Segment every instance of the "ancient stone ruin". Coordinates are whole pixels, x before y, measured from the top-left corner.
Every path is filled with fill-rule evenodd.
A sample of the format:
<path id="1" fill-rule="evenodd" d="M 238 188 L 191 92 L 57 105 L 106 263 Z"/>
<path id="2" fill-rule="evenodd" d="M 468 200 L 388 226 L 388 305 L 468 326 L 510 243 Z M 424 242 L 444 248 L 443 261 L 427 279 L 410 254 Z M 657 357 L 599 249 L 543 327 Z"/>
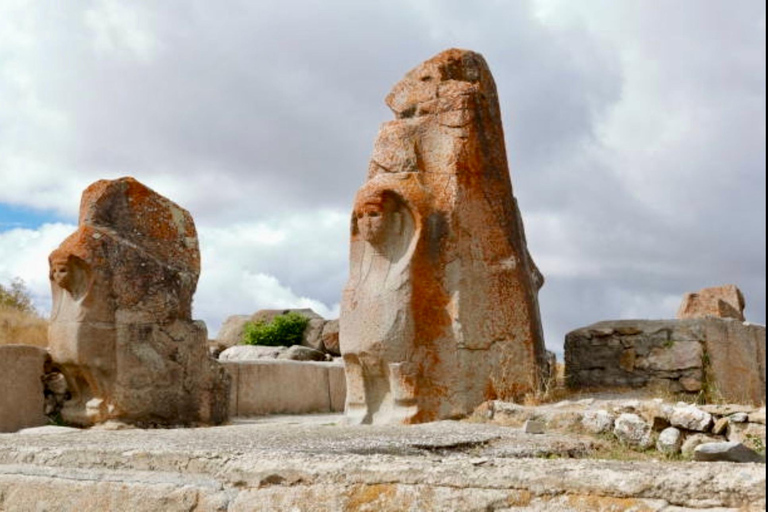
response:
<path id="1" fill-rule="evenodd" d="M 366 182 L 355 197 L 351 226 L 350 277 L 343 294 L 340 321 L 340 346 L 345 365 L 347 384 L 346 415 L 354 423 L 404 422 L 415 423 L 465 415 L 486 399 L 514 399 L 539 390 L 546 358 L 536 295 L 544 280 L 527 251 L 521 216 L 512 192 L 496 90 L 493 78 L 481 54 L 452 48 L 417 66 L 396 84 L 385 100 L 397 118 L 382 125 L 376 140 Z"/>
<path id="2" fill-rule="evenodd" d="M 28 345 L 15 344 L 11 345 L 0 345 L 0 433 L 13 432 L 23 428 L 45 425 L 48 419 L 44 414 L 44 397 L 43 378 L 46 364 L 49 358 L 47 351 L 43 348 Z"/>
<path id="3" fill-rule="evenodd" d="M 765 326 L 749 324 L 733 316 L 735 311 L 742 315 L 745 300 L 737 287 L 731 285 L 686 295 L 681 308 L 691 317 L 673 320 L 622 320 L 601 322 L 569 332 L 565 340 L 565 375 L 568 386 L 575 389 L 624 387 L 641 388 L 664 392 L 702 394 L 706 400 L 723 400 L 739 403 L 764 404 L 766 393 L 766 376 L 765 357 L 766 333 Z M 723 307 L 721 303 L 732 299 L 739 308 Z M 714 290 L 727 292 L 724 299 L 718 297 Z"/>
<path id="4" fill-rule="evenodd" d="M 743 313 L 745 305 L 743 294 L 734 284 L 716 287 L 706 288 L 699 291 L 685 294 L 676 316 L 679 319 L 714 317 L 723 318 L 734 318 L 741 321 L 745 320 Z"/>
<path id="5" fill-rule="evenodd" d="M 224 370 L 208 356 L 207 331 L 204 323 L 191 319 L 191 304 L 200 271 L 200 258 L 194 221 L 187 211 L 132 178 L 97 181 L 85 190 L 81 200 L 79 226 L 49 257 L 53 303 L 49 333 L 49 345 L 52 359 L 65 375 L 71 396 L 60 413 L 67 423 L 88 425 L 112 419 L 144 425 L 171 424 L 219 423 L 227 419 L 229 378 Z"/>

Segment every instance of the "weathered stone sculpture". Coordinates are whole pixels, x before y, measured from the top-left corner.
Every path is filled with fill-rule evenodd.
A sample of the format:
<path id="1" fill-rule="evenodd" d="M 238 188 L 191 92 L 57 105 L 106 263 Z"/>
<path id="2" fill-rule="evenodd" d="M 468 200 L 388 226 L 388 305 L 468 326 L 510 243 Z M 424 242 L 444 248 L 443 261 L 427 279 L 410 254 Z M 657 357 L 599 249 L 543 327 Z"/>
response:
<path id="1" fill-rule="evenodd" d="M 71 397 L 62 410 L 64 420 L 73 424 L 87 425 L 111 419 L 146 425 L 167 424 L 220 423 L 227 418 L 229 377 L 208 355 L 205 324 L 191 320 L 191 304 L 200 271 L 200 258 L 194 221 L 187 211 L 132 178 L 116 180 L 101 180 L 88 187 L 82 197 L 78 230 L 67 238 L 49 257 L 53 304 L 49 334 L 51 356 L 66 377 Z"/>
<path id="2" fill-rule="evenodd" d="M 495 84 L 483 57 L 476 53 L 454 49 L 443 52 L 412 70 L 393 89 L 386 99 L 397 120 L 382 124 L 373 152 L 366 183 L 356 195 L 351 222 L 350 275 L 343 295 L 340 323 L 340 345 L 345 364 L 347 383 L 346 415 L 357 423 L 422 422 L 465 415 L 486 399 L 516 399 L 540 389 L 546 360 L 536 295 L 544 280 L 528 254 L 520 213 L 512 193 Z"/>
<path id="3" fill-rule="evenodd" d="M 676 315 L 677 319 L 684 319 L 714 317 L 725 318 L 734 318 L 741 321 L 745 320 L 743 313 L 745 305 L 743 293 L 733 284 L 703 289 L 697 292 L 686 293 Z"/>

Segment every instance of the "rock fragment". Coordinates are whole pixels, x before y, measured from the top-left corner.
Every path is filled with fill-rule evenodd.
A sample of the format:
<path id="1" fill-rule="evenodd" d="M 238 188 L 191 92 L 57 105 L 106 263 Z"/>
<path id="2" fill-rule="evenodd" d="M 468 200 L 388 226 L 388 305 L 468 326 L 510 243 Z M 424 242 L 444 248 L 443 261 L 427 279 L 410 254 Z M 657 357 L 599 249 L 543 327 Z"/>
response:
<path id="1" fill-rule="evenodd" d="M 764 462 L 765 458 L 742 444 L 737 442 L 712 442 L 699 444 L 693 451 L 693 456 L 694 460 L 711 462 L 720 461 L 744 463 L 751 462 Z"/>

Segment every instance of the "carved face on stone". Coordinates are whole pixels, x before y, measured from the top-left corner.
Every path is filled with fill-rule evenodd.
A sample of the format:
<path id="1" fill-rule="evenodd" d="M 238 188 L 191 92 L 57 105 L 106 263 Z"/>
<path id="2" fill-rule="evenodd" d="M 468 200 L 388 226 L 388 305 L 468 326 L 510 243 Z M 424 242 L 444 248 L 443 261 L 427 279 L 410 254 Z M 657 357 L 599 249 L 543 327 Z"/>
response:
<path id="1" fill-rule="evenodd" d="M 71 290 L 72 286 L 72 275 L 70 271 L 70 265 L 68 259 L 60 257 L 51 260 L 50 265 L 50 274 L 49 272 L 50 279 L 63 289 Z"/>
<path id="2" fill-rule="evenodd" d="M 382 199 L 377 200 L 370 200 L 363 204 L 357 214 L 357 225 L 363 239 L 375 245 L 383 241 L 386 233 L 386 227 L 387 217 Z"/>

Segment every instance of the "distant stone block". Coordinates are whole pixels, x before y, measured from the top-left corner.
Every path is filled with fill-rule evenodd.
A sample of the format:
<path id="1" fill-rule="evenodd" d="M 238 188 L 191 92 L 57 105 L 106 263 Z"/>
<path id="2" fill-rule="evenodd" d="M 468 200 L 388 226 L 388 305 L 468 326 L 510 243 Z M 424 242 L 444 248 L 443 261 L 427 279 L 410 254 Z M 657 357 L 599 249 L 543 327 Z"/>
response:
<path id="1" fill-rule="evenodd" d="M 706 288 L 696 292 L 685 294 L 681 305 L 676 315 L 676 319 L 704 318 L 708 317 L 731 318 L 744 321 L 743 311 L 745 306 L 745 302 L 742 292 L 734 285 L 726 285 L 722 286 Z"/>
<path id="2" fill-rule="evenodd" d="M 5 345 L 0 347 L 0 432 L 15 432 L 21 429 L 45 425 L 48 420 L 44 413 L 44 392 L 42 380 L 45 363 L 49 356 L 46 350 L 39 347 L 24 345 Z"/>
<path id="3" fill-rule="evenodd" d="M 600 322 L 568 333 L 565 340 L 565 373 L 567 385 L 572 389 L 625 387 L 638 388 L 663 388 L 669 392 L 707 393 L 716 398 L 736 403 L 763 403 L 766 395 L 765 347 L 765 327 L 746 323 L 730 318 L 707 317 L 681 320 L 625 320 Z"/>
<path id="4" fill-rule="evenodd" d="M 244 417 L 271 414 L 298 414 L 340 412 L 344 410 L 345 392 L 344 368 L 342 363 L 293 361 L 287 360 L 253 360 L 249 361 L 221 361 L 233 380 L 230 397 L 230 416 Z"/>

